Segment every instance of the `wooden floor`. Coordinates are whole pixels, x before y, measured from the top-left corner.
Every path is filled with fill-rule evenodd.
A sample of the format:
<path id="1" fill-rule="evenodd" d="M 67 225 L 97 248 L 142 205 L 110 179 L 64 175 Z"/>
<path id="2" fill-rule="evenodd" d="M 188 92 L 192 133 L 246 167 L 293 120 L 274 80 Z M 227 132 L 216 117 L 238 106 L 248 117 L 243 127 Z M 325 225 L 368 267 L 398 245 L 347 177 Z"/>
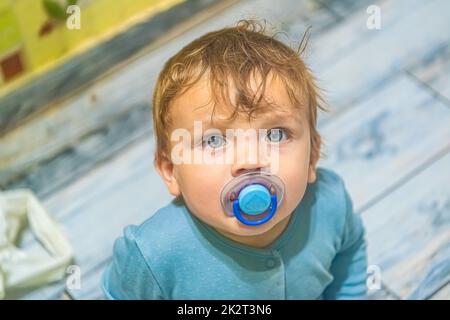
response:
<path id="1" fill-rule="evenodd" d="M 40 195 L 49 211 L 63 224 L 76 253 L 76 264 L 81 267 L 82 277 L 81 289 L 66 292 L 75 299 L 101 298 L 100 275 L 111 257 L 113 241 L 119 236 L 126 225 L 142 221 L 171 199 L 152 166 L 153 140 L 148 103 L 156 77 L 164 61 L 188 42 L 209 30 L 232 24 L 241 18 L 256 17 L 265 18 L 286 32 L 295 45 L 309 24 L 314 27 L 306 60 L 317 75 L 321 87 L 325 89 L 332 113 L 320 115 L 319 130 L 324 136 L 326 157 L 318 165 L 333 169 L 343 177 L 353 199 L 355 210 L 362 215 L 367 232 L 370 265 L 377 265 L 381 271 L 382 289 L 372 292 L 373 299 L 450 299 L 450 0 L 319 1 L 281 0 L 273 7 L 273 1 L 251 0 L 230 3 L 221 7 L 211 16 L 202 16 L 184 32 L 173 36 L 156 48 L 152 47 L 108 74 L 93 85 L 84 88 L 12 133 L 14 137 L 35 135 L 33 146 L 41 138 L 47 153 L 69 139 L 74 142 L 63 152 L 57 152 L 17 185 L 29 186 Z M 29 293 L 21 298 L 59 298 L 65 290 L 63 281 Z M 366 26 L 367 6 L 375 4 L 381 7 L 381 30 L 369 30 Z M 37 134 L 44 127 L 47 133 L 62 124 L 66 128 L 49 142 L 48 136 Z M 105 109 L 110 120 L 100 129 L 95 125 L 105 117 Z M 80 126 L 79 117 L 93 114 Z M 30 154 L 38 158 L 42 156 L 38 149 Z"/>

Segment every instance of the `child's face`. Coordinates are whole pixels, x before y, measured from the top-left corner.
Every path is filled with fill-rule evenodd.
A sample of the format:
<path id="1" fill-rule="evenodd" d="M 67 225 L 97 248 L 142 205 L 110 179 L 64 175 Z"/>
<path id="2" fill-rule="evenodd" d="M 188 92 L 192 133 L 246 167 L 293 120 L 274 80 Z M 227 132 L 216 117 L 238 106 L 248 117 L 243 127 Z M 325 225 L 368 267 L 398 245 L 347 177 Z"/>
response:
<path id="1" fill-rule="evenodd" d="M 270 137 L 266 142 L 277 144 L 279 165 L 277 172 L 272 172 L 279 176 L 285 185 L 285 192 L 283 204 L 278 208 L 274 217 L 266 223 L 258 226 L 248 226 L 241 223 L 235 218 L 227 215 L 221 207 L 220 197 L 223 186 L 233 178 L 249 171 L 261 169 L 266 170 L 270 168 L 270 158 L 250 159 L 252 152 L 250 144 L 235 144 L 235 148 L 248 148 L 242 152 L 237 150 L 233 161 L 219 164 L 195 163 L 174 164 L 170 159 L 162 160 L 158 165 L 158 169 L 168 187 L 171 194 L 175 196 L 181 195 L 192 213 L 196 215 L 199 219 L 218 230 L 238 236 L 252 236 L 259 235 L 268 231 L 281 221 L 289 217 L 303 197 L 307 184 L 315 181 L 315 170 L 310 164 L 310 136 L 308 123 L 305 110 L 294 109 L 282 82 L 271 77 L 266 88 L 266 99 L 273 102 L 282 107 L 256 115 L 256 118 L 249 120 L 247 116 L 241 115 L 230 121 L 223 121 L 230 115 L 220 112 L 226 108 L 218 108 L 214 114 L 215 123 L 211 125 L 212 106 L 202 107 L 210 101 L 210 96 L 206 82 L 199 82 L 174 101 L 171 107 L 171 114 L 172 124 L 170 130 L 183 128 L 189 130 L 194 137 L 194 121 L 202 121 L 203 135 L 208 127 L 221 129 L 220 124 L 229 129 L 267 129 Z M 227 145 L 224 131 L 223 136 L 215 134 L 213 139 L 209 134 L 199 141 L 210 154 L 213 148 L 216 154 L 223 153 Z M 192 150 L 198 147 L 194 140 Z M 174 141 L 170 143 L 172 147 L 178 142 Z M 277 128 L 282 130 L 269 130 Z"/>

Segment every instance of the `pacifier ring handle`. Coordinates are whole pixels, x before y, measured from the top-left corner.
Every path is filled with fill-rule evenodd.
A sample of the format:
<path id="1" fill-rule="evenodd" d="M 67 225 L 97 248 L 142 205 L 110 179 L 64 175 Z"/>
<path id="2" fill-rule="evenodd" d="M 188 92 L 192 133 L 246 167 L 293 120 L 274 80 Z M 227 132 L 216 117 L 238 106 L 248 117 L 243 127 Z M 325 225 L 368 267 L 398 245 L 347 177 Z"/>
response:
<path id="1" fill-rule="evenodd" d="M 275 213 L 277 209 L 277 198 L 276 194 L 271 196 L 271 205 L 269 214 L 265 217 L 259 220 L 253 221 L 248 220 L 243 217 L 242 214 L 241 210 L 239 206 L 239 200 L 237 199 L 233 201 L 233 211 L 236 218 L 242 223 L 246 225 L 252 226 L 256 226 L 264 223 L 268 221 L 272 218 Z"/>

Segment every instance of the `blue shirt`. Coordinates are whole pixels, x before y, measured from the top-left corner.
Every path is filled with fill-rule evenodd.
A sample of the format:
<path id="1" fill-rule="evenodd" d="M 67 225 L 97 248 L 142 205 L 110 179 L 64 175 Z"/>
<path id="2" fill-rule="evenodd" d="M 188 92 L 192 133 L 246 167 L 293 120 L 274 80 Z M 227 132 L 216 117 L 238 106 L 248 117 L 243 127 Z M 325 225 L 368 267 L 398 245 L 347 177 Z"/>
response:
<path id="1" fill-rule="evenodd" d="M 113 259 L 103 275 L 102 288 L 108 299 L 351 299 L 364 298 L 366 291 L 366 246 L 361 218 L 353 212 L 352 202 L 341 178 L 331 170 L 317 167 L 317 180 L 308 185 L 302 200 L 294 212 L 285 230 L 269 247 L 262 249 L 246 246 L 225 237 L 190 213 L 187 207 L 180 202 L 174 201 L 161 209 L 139 226 L 125 227 L 124 236 L 116 240 L 113 251 Z"/>

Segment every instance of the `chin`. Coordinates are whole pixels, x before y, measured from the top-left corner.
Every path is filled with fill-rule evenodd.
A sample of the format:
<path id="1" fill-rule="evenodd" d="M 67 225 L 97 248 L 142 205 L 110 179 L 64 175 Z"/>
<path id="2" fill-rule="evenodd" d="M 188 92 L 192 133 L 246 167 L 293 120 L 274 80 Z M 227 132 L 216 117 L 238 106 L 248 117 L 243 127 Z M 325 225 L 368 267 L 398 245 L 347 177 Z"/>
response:
<path id="1" fill-rule="evenodd" d="M 268 231 L 274 227 L 277 223 L 277 222 L 273 220 L 261 225 L 255 226 L 250 226 L 243 224 L 236 219 L 234 217 L 232 223 L 231 221 L 231 226 L 224 231 L 226 231 L 232 234 L 239 236 L 254 236 L 262 234 Z"/>

